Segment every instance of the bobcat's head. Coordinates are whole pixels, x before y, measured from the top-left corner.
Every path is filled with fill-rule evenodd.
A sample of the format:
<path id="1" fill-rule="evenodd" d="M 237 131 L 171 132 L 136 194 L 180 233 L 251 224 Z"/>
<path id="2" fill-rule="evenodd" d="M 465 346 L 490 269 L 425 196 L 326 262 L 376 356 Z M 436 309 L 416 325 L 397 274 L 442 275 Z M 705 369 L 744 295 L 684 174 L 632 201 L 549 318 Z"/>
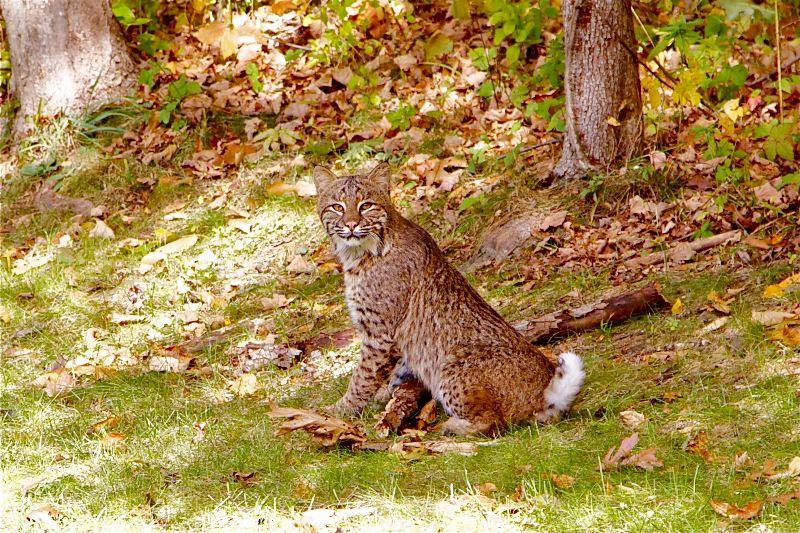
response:
<path id="1" fill-rule="evenodd" d="M 325 167 L 319 166 L 314 168 L 313 175 L 318 194 L 318 212 L 324 228 L 333 241 L 338 254 L 369 251 L 372 255 L 381 255 L 384 244 L 384 231 L 391 211 L 389 166 L 385 163 L 380 163 L 370 172 L 345 176 L 338 176 Z"/>

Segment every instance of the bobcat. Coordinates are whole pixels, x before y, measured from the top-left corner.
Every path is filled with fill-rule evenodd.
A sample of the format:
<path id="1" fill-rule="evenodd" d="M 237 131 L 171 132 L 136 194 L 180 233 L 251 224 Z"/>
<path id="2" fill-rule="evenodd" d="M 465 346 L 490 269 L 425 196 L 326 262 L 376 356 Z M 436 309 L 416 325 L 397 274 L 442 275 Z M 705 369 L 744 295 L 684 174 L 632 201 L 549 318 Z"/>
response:
<path id="1" fill-rule="evenodd" d="M 567 410 L 582 386 L 584 377 L 582 361 L 575 353 L 563 353 L 554 364 L 501 317 L 446 260 L 430 234 L 401 215 L 391 203 L 389 166 L 381 162 L 371 172 L 340 177 L 320 165 L 312 171 L 318 192 L 318 214 L 344 270 L 345 299 L 352 322 L 362 337 L 361 357 L 344 396 L 332 408 L 339 414 L 357 414 L 373 399 L 394 370 L 393 388 L 406 379 L 415 378 L 424 384 L 450 417 L 442 426 L 443 433 L 464 435 L 500 433 L 510 424 L 534 419 L 545 422 Z"/>

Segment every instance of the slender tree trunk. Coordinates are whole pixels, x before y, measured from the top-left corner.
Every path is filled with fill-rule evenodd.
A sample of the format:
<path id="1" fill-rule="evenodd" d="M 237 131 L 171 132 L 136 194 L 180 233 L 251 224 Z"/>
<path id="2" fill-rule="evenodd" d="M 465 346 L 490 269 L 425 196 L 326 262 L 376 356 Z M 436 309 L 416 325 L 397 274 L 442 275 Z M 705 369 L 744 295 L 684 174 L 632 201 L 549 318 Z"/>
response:
<path id="1" fill-rule="evenodd" d="M 624 162 L 639 150 L 642 135 L 641 92 L 637 62 L 634 56 L 636 45 L 630 0 L 564 0 L 562 5 L 564 24 L 565 52 L 565 102 L 567 127 L 561 159 L 551 173 L 552 179 L 567 179 L 581 177 L 591 170 L 604 167 L 615 162 Z"/>
<path id="2" fill-rule="evenodd" d="M 12 64 L 11 91 L 20 103 L 13 129 L 18 136 L 31 129 L 31 117 L 61 114 L 73 116 L 120 98 L 128 93 L 134 82 L 134 65 L 127 48 L 119 26 L 110 9 L 109 0 L 0 0 L 0 8 L 5 19 Z"/>

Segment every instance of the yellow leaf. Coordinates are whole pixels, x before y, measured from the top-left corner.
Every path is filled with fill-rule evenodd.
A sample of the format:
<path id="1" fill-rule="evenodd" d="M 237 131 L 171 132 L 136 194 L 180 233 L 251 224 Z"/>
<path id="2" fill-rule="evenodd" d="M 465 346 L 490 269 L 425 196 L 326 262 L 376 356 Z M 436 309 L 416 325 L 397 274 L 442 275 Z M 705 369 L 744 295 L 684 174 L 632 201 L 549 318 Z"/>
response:
<path id="1" fill-rule="evenodd" d="M 763 293 L 763 298 L 775 298 L 783 296 L 784 293 L 782 289 L 778 284 L 773 284 L 775 285 L 770 285 L 766 287 Z"/>
<path id="2" fill-rule="evenodd" d="M 685 307 L 683 303 L 680 298 L 677 298 L 673 304 L 671 310 L 673 315 L 679 315 L 685 311 Z"/>
<path id="3" fill-rule="evenodd" d="M 729 119 L 735 123 L 738 119 L 744 116 L 746 112 L 744 108 L 739 105 L 739 98 L 729 100 L 724 103 L 722 111 Z"/>
<path id="4" fill-rule="evenodd" d="M 614 117 L 610 116 L 606 118 L 606 122 L 610 125 L 614 127 L 618 127 L 622 124 Z"/>
<path id="5" fill-rule="evenodd" d="M 768 298 L 773 298 L 783 296 L 786 289 L 792 285 L 800 284 L 800 273 L 789 276 L 778 284 L 770 285 L 764 289 L 763 297 Z"/>
<path id="6" fill-rule="evenodd" d="M 234 393 L 242 397 L 248 396 L 254 394 L 258 389 L 258 383 L 256 375 L 251 373 L 245 373 L 231 383 L 231 388 Z"/>
<path id="7" fill-rule="evenodd" d="M 295 192 L 295 185 L 282 182 L 276 182 L 267 186 L 265 190 L 266 194 L 273 195 L 281 195 L 293 193 Z"/>
<path id="8" fill-rule="evenodd" d="M 220 40 L 220 53 L 222 58 L 226 59 L 236 53 L 238 49 L 239 40 L 238 35 L 234 30 L 226 30 L 223 34 Z"/>
<path id="9" fill-rule="evenodd" d="M 203 44 L 209 45 L 218 43 L 226 30 L 226 26 L 223 22 L 218 21 L 207 24 L 194 32 L 194 36 Z"/>

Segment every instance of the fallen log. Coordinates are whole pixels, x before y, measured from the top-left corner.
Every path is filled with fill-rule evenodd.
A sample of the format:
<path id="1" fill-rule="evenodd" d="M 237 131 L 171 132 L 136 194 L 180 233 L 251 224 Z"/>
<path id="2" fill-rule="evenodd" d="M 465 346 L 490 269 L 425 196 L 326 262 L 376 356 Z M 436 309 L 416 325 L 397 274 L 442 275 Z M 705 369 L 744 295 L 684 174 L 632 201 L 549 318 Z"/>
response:
<path id="1" fill-rule="evenodd" d="M 617 296 L 608 298 L 592 304 L 573 309 L 562 310 L 531 320 L 524 320 L 513 324 L 516 329 L 521 332 L 534 344 L 543 344 L 568 335 L 592 329 L 598 328 L 602 325 L 619 323 L 635 316 L 670 306 L 659 292 L 656 284 L 650 284 L 640 289 Z"/>
<path id="2" fill-rule="evenodd" d="M 690 260 L 697 253 L 731 242 L 738 242 L 741 238 L 741 231 L 737 230 L 730 231 L 686 243 L 681 243 L 671 247 L 667 251 L 655 252 L 646 256 L 642 256 L 629 259 L 624 263 L 628 268 L 644 266 L 648 266 L 669 260 L 675 263 L 683 263 Z"/>

